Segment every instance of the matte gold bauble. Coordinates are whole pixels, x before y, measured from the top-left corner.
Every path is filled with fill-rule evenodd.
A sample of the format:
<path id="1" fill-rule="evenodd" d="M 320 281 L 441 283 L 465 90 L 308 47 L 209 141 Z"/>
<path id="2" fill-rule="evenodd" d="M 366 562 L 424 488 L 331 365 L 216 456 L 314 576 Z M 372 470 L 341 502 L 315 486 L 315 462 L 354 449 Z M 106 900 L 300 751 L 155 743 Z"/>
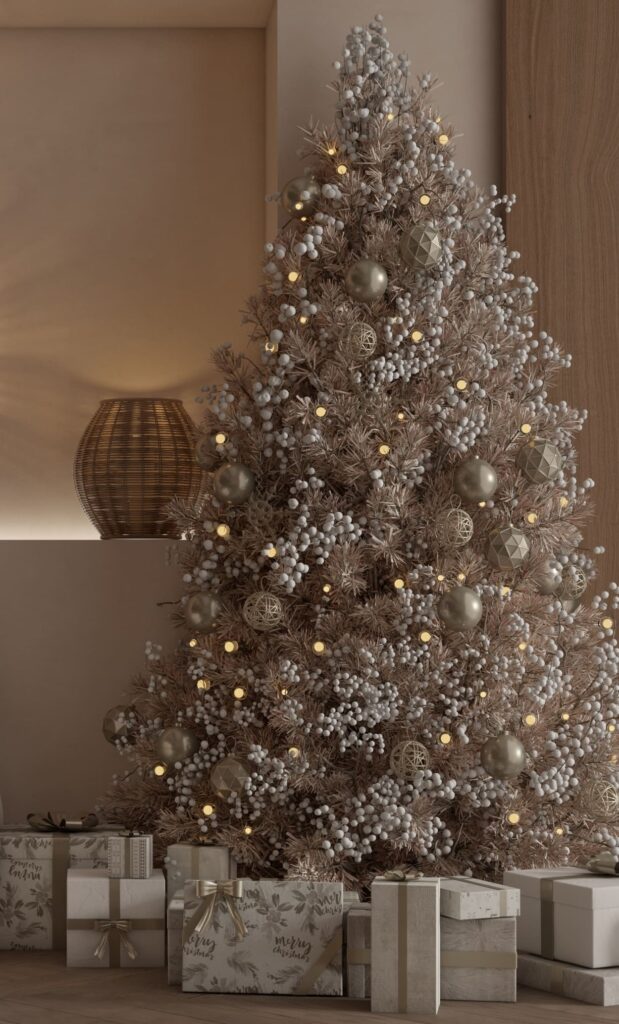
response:
<path id="1" fill-rule="evenodd" d="M 231 505 L 238 505 L 247 502 L 253 493 L 255 482 L 254 474 L 247 466 L 241 463 L 226 463 L 213 474 L 213 490 L 216 496 L 221 502 Z"/>
<path id="2" fill-rule="evenodd" d="M 192 629 L 208 634 L 214 630 L 216 621 L 222 610 L 222 605 L 218 596 L 214 593 L 205 591 L 190 595 L 185 606 L 185 618 L 188 626 Z"/>
<path id="3" fill-rule="evenodd" d="M 471 502 L 488 501 L 494 494 L 498 484 L 497 474 L 492 465 L 482 459 L 473 457 L 465 460 L 457 468 L 454 479 L 454 486 L 457 494 L 465 501 Z"/>
<path id="4" fill-rule="evenodd" d="M 346 289 L 351 298 L 363 302 L 369 302 L 379 299 L 384 293 L 387 287 L 388 281 L 387 273 L 384 267 L 376 261 L 368 259 L 362 259 L 353 263 L 346 273 L 345 280 Z"/>
<path id="5" fill-rule="evenodd" d="M 483 604 L 478 594 L 471 588 L 464 586 L 458 586 L 443 594 L 438 604 L 437 611 L 439 617 L 445 628 L 452 631 L 465 631 L 473 629 L 479 624 L 483 614 Z"/>
<path id="6" fill-rule="evenodd" d="M 534 577 L 537 590 L 539 594 L 547 596 L 554 594 L 558 591 L 562 583 L 562 574 L 560 564 L 551 560 L 546 560 Z"/>
<path id="7" fill-rule="evenodd" d="M 314 178 L 309 175 L 301 175 L 290 180 L 284 185 L 281 191 L 281 204 L 294 217 L 308 216 L 313 213 L 321 194 L 321 188 Z"/>
<path id="8" fill-rule="evenodd" d="M 481 763 L 486 772 L 494 778 L 502 780 L 513 778 L 520 774 L 525 766 L 526 755 L 524 747 L 518 737 L 505 733 L 489 739 L 483 744 L 481 751 Z"/>
<path id="9" fill-rule="evenodd" d="M 190 731 L 181 727 L 170 727 L 161 731 L 155 741 L 155 751 L 157 758 L 167 765 L 171 765 L 183 761 L 198 751 L 199 744 L 196 736 Z"/>
<path id="10" fill-rule="evenodd" d="M 103 719 L 102 726 L 103 735 L 108 742 L 114 743 L 118 740 L 128 739 L 129 735 L 129 725 L 128 716 L 132 708 L 125 706 L 119 705 L 108 710 Z"/>

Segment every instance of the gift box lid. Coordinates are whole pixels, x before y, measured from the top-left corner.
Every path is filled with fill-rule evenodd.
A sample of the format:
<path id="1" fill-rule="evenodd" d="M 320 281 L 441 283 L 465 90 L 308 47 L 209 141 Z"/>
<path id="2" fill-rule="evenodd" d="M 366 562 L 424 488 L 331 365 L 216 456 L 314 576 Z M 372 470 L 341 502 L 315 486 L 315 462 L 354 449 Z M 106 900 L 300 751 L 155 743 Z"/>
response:
<path id="1" fill-rule="evenodd" d="M 503 884 L 518 888 L 522 897 L 527 897 L 541 899 L 542 884 L 547 881 L 555 882 L 578 877 L 592 877 L 590 873 L 577 867 L 565 867 L 530 869 L 512 869 L 504 871 Z"/>
<path id="2" fill-rule="evenodd" d="M 619 877 L 590 874 L 582 877 L 555 881 L 553 888 L 553 898 L 556 903 L 565 904 L 589 910 L 611 909 L 619 907 Z"/>
<path id="3" fill-rule="evenodd" d="M 464 920 L 518 916 L 520 912 L 520 889 L 479 879 L 474 879 L 463 876 L 455 876 L 451 878 L 440 878 L 440 915 L 458 920 Z"/>

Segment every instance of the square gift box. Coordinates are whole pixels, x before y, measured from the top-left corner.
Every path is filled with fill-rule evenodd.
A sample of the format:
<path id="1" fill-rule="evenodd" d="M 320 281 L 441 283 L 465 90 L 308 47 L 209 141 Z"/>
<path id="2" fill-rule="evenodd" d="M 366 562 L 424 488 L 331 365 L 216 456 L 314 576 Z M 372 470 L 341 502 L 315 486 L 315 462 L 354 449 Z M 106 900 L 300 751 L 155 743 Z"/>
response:
<path id="1" fill-rule="evenodd" d="M 26 826 L 4 826 L 0 831 L 0 949 L 26 950 L 43 949 L 64 949 L 66 944 L 66 881 L 68 868 L 107 868 L 107 839 L 119 831 L 101 828 L 88 832 L 37 832 Z"/>
<path id="2" fill-rule="evenodd" d="M 352 904 L 346 912 L 345 941 L 345 962 L 346 980 L 345 991 L 347 996 L 353 998 L 369 998 L 371 993 L 371 907 L 369 903 Z"/>
<path id="3" fill-rule="evenodd" d="M 67 967 L 159 967 L 165 964 L 165 881 L 161 870 L 155 870 L 149 878 L 111 878 L 106 870 L 70 869 L 67 876 Z"/>
<path id="4" fill-rule="evenodd" d="M 330 882 L 232 879 L 225 881 L 190 880 L 185 883 L 184 904 L 182 989 L 188 992 L 211 992 L 316 995 L 342 995 L 342 883 Z"/>
<path id="5" fill-rule="evenodd" d="M 518 980 L 521 985 L 531 988 L 546 991 L 585 1003 L 602 1006 L 619 1006 L 619 968 L 591 969 L 547 959 L 528 954 L 518 954 Z"/>
<path id="6" fill-rule="evenodd" d="M 572 960 L 572 956 L 567 957 L 560 952 L 556 942 L 560 939 L 556 888 L 557 884 L 580 879 L 586 882 L 599 877 L 576 867 L 512 869 L 504 872 L 503 880 L 505 884 L 519 888 L 521 896 L 521 911 L 517 926 L 517 940 L 518 950 L 549 959 Z M 591 906 L 589 918 L 585 912 L 581 918 L 581 925 L 589 925 L 589 935 L 592 939 L 593 909 Z M 619 897 L 619 879 L 603 876 L 601 880 L 610 883 L 610 890 L 614 889 Z M 584 955 L 585 949 L 582 936 L 576 936 L 577 949 Z M 600 967 L 607 964 L 584 962 L 580 955 L 577 961 L 585 966 Z M 609 965 L 619 964 L 619 954 L 614 953 Z M 587 955 L 584 960 L 590 960 L 592 955 Z M 616 910 L 617 919 L 619 923 L 619 910 Z"/>
<path id="7" fill-rule="evenodd" d="M 520 889 L 478 879 L 474 879 L 464 876 L 455 876 L 448 878 L 440 878 L 440 912 L 442 916 L 460 920 L 484 919 L 503 917 L 517 917 L 520 912 Z"/>
<path id="8" fill-rule="evenodd" d="M 110 836 L 108 840 L 108 873 L 110 877 L 129 878 L 148 878 L 153 873 L 153 835 L 129 835 Z"/>
<path id="9" fill-rule="evenodd" d="M 167 916 L 167 961 L 168 985 L 181 985 L 182 981 L 183 925 L 184 901 L 184 889 L 179 889 L 168 903 Z"/>
<path id="10" fill-rule="evenodd" d="M 440 924 L 440 982 L 441 1000 L 456 1000 L 506 1002 L 515 1002 L 517 984 L 516 919 L 512 917 L 496 917 L 474 920 L 458 920 L 442 916 Z"/>
<path id="11" fill-rule="evenodd" d="M 165 860 L 166 866 L 167 896 L 168 902 L 178 890 L 183 888 L 186 881 L 192 879 L 224 880 L 237 877 L 237 865 L 228 847 L 212 844 L 177 843 L 168 846 Z"/>

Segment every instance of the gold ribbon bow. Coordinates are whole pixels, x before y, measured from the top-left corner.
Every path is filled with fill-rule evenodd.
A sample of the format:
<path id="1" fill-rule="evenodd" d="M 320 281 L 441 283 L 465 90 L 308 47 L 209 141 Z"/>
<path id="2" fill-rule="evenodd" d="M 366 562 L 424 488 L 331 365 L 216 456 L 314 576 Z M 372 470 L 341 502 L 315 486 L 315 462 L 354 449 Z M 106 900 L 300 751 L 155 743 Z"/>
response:
<path id="1" fill-rule="evenodd" d="M 592 857 L 586 864 L 586 868 L 594 873 L 611 875 L 615 875 L 619 874 L 619 866 L 610 850 L 599 853 Z"/>
<path id="2" fill-rule="evenodd" d="M 403 864 L 385 872 L 380 877 L 387 881 L 401 882 L 418 879 L 424 877 L 424 873 L 409 865 Z"/>
<path id="3" fill-rule="evenodd" d="M 73 832 L 90 831 L 98 825 L 98 819 L 96 815 L 92 813 L 86 815 L 80 819 L 72 820 L 65 817 L 55 817 L 52 813 L 48 811 L 46 816 L 41 813 L 31 813 L 27 815 L 28 824 L 34 831 L 57 832 Z"/>
<path id="4" fill-rule="evenodd" d="M 118 935 L 119 941 L 130 959 L 134 961 L 137 957 L 137 950 L 129 938 L 128 934 L 131 929 L 131 922 L 126 919 L 118 920 L 95 920 L 94 925 L 95 930 L 101 932 L 101 938 L 94 952 L 94 956 L 102 960 L 110 943 L 110 937 L 113 929 Z"/>
<path id="5" fill-rule="evenodd" d="M 193 891 L 189 891 L 191 897 L 200 899 L 200 904 L 195 912 L 186 923 L 183 932 L 183 943 L 187 942 L 193 933 L 199 934 L 208 927 L 212 918 L 216 902 L 219 900 L 223 902 L 233 922 L 237 938 L 243 938 L 247 933 L 247 929 L 240 914 L 237 901 L 241 899 L 243 894 L 243 881 L 239 879 L 230 879 L 221 881 L 197 880 L 193 882 Z"/>

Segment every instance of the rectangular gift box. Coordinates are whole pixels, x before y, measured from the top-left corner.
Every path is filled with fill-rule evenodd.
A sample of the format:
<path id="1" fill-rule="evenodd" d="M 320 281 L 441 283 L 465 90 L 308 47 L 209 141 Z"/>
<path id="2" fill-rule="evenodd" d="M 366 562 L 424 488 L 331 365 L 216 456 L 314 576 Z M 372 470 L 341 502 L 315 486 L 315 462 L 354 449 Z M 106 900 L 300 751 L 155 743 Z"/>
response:
<path id="1" fill-rule="evenodd" d="M 211 844 L 176 843 L 168 846 L 165 861 L 166 866 L 167 898 L 169 902 L 178 889 L 182 889 L 187 880 L 196 879 L 223 880 L 237 877 L 237 865 L 228 847 Z"/>
<path id="2" fill-rule="evenodd" d="M 233 879 L 226 881 L 189 880 L 185 883 L 184 908 L 182 987 L 186 992 L 208 992 L 319 995 L 342 995 L 342 883 L 293 880 L 284 881 Z"/>
<path id="3" fill-rule="evenodd" d="M 520 912 L 520 889 L 463 876 L 455 876 L 450 878 L 440 878 L 440 912 L 442 916 L 460 920 L 475 920 L 502 917 L 517 917 Z"/>
<path id="4" fill-rule="evenodd" d="M 591 969 L 547 959 L 528 954 L 518 954 L 518 980 L 520 985 L 531 988 L 548 992 L 594 1005 L 605 1006 L 619 1006 L 619 968 Z"/>
<path id="5" fill-rule="evenodd" d="M 153 835 L 122 835 L 120 836 L 110 836 L 108 840 L 108 873 L 110 877 L 139 878 L 147 878 L 151 876 L 153 869 Z"/>
<path id="6" fill-rule="evenodd" d="M 513 868 L 503 873 L 503 883 L 521 890 L 521 913 L 518 922 L 518 947 L 521 952 L 531 953 L 551 959 L 564 959 L 554 947 L 554 940 L 559 931 L 556 925 L 556 910 L 553 900 L 554 884 L 572 879 L 590 879 L 595 877 L 589 872 L 577 867 L 536 867 L 527 869 Z"/>
<path id="7" fill-rule="evenodd" d="M 67 876 L 67 967 L 159 967 L 165 964 L 165 881 L 161 870 L 155 870 L 148 879 L 111 878 L 106 870 L 70 869 Z"/>
<path id="8" fill-rule="evenodd" d="M 435 878 L 410 878 L 394 881 L 379 877 L 372 882 L 371 893 L 371 1006 L 372 1012 L 437 1014 L 440 1003 L 439 940 L 439 880 Z"/>
<path id="9" fill-rule="evenodd" d="M 179 889 L 168 903 L 167 916 L 167 953 L 168 985 L 181 985 L 182 981 L 183 925 L 184 901 L 184 889 Z"/>
<path id="10" fill-rule="evenodd" d="M 516 919 L 508 917 L 495 917 L 477 920 L 458 920 L 442 916 L 440 924 L 440 985 L 441 999 L 478 1001 L 515 1002 L 517 982 Z"/>
<path id="11" fill-rule="evenodd" d="M 45 949 L 64 949 L 66 944 L 66 881 L 68 868 L 107 868 L 107 838 L 117 834 L 118 830 L 108 829 L 96 829 L 90 832 L 37 832 L 22 826 L 5 826 L 0 832 L 0 949 L 24 950 Z"/>
<path id="12" fill-rule="evenodd" d="M 345 934 L 345 992 L 348 997 L 361 999 L 370 997 L 371 989 L 371 907 L 369 903 L 361 903 L 357 906 L 351 905 L 346 911 Z"/>

